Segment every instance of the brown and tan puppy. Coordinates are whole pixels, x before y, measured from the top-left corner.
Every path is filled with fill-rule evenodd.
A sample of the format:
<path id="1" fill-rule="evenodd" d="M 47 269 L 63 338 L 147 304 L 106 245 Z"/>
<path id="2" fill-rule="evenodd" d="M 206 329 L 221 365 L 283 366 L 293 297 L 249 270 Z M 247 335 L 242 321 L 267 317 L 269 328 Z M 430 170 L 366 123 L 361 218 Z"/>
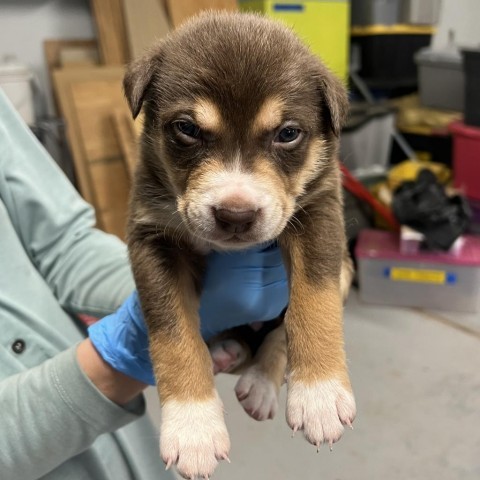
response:
<path id="1" fill-rule="evenodd" d="M 289 275 L 290 303 L 284 320 L 287 342 L 287 422 L 294 431 L 302 429 L 307 440 L 316 446 L 337 441 L 356 413 L 346 365 L 342 328 L 341 270 L 345 247 L 339 168 L 336 158 L 338 138 L 348 105 L 343 86 L 288 28 L 255 15 L 209 13 L 193 19 L 157 45 L 147 55 L 130 66 L 123 84 L 134 118 L 143 107 L 145 123 L 141 144 L 141 156 L 132 196 L 128 238 L 131 261 L 150 338 L 150 351 L 163 410 L 160 433 L 161 455 L 168 467 L 174 463 L 185 478 L 210 476 L 220 459 L 227 459 L 230 445 L 221 402 L 215 389 L 211 358 L 199 332 L 198 308 L 206 255 L 211 249 L 235 250 L 277 240 L 281 247 Z M 269 368 L 274 378 L 283 377 L 284 366 L 265 365 L 260 354 L 255 367 L 260 377 L 251 379 L 255 384 Z M 281 328 L 272 332 L 261 347 L 272 352 L 285 336 Z"/>

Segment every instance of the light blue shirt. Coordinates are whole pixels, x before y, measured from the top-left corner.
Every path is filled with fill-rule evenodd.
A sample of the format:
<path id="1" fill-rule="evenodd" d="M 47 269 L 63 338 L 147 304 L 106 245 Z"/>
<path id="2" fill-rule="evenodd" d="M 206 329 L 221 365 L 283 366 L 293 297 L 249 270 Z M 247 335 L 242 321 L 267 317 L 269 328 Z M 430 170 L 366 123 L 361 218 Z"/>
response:
<path id="1" fill-rule="evenodd" d="M 98 391 L 80 369 L 76 361 L 75 346 L 84 336 L 83 328 L 72 319 L 77 312 L 102 316 L 115 310 L 134 288 L 125 246 L 121 241 L 94 228 L 94 214 L 90 206 L 82 200 L 63 174 L 16 114 L 0 88 L 0 475 L 3 480 L 57 479 L 120 480 L 136 479 L 145 480 L 173 479 L 166 471 L 158 455 L 157 434 L 144 414 L 145 406 L 142 397 L 124 409 L 111 402 Z"/>

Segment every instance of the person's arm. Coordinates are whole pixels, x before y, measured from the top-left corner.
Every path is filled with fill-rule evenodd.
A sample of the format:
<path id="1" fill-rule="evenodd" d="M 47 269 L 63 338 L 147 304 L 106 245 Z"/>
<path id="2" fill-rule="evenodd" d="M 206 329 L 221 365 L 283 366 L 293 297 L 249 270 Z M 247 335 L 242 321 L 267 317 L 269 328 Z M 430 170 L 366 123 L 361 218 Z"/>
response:
<path id="1" fill-rule="evenodd" d="M 0 198 L 32 263 L 49 285 L 61 304 L 66 310 L 102 316 L 116 309 L 135 287 L 128 264 L 125 245 L 116 238 L 94 229 L 94 212 L 79 196 L 59 169 L 13 110 L 0 89 Z M 100 358 L 87 339 L 77 348 L 73 347 L 38 366 L 0 381 L 0 478 L 5 479 L 32 479 L 40 477 L 89 447 L 101 434 L 113 431 L 144 414 L 144 402 L 140 392 L 143 385 L 113 369 Z"/>
<path id="2" fill-rule="evenodd" d="M 145 385 L 114 370 L 104 362 L 92 346 L 88 339 L 71 348 L 38 366 L 22 373 L 11 376 L 0 382 L 0 453 L 1 479 L 6 480 L 31 480 L 41 477 L 64 462 L 87 449 L 99 435 L 116 430 L 143 414 L 145 409 L 143 398 L 139 393 Z"/>
<path id="3" fill-rule="evenodd" d="M 86 339 L 78 345 L 77 352 L 77 361 L 80 368 L 100 392 L 111 401 L 121 406 L 127 404 L 137 397 L 145 388 L 147 385 L 114 369 L 102 358 L 89 339 Z"/>
<path id="4" fill-rule="evenodd" d="M 126 247 L 118 238 L 95 229 L 95 219 L 93 209 L 84 202 L 65 176 L 21 120 L 0 90 L 0 195 L 28 255 L 39 272 L 49 285 L 63 307 L 69 311 L 102 316 L 115 310 L 135 288 L 129 265 Z"/>

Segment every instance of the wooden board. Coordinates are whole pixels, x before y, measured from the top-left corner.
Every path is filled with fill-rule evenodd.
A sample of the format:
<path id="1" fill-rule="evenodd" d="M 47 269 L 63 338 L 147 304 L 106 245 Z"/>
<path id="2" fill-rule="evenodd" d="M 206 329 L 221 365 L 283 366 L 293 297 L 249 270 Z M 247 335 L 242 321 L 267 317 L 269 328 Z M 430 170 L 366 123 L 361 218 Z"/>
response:
<path id="1" fill-rule="evenodd" d="M 99 65 L 99 56 L 97 48 L 88 48 L 70 47 L 66 47 L 61 49 L 60 54 L 60 63 L 63 68 L 72 68 L 88 66 L 92 66 Z"/>
<path id="2" fill-rule="evenodd" d="M 225 10 L 234 11 L 238 10 L 237 1 L 235 0 L 166 0 L 167 8 L 172 25 L 175 28 L 192 16 L 204 10 Z"/>
<path id="3" fill-rule="evenodd" d="M 51 85 L 53 85 L 53 70 L 67 66 L 72 66 L 70 61 L 70 65 L 65 65 L 65 50 L 72 49 L 83 51 L 85 55 L 91 58 L 98 57 L 98 48 L 96 40 L 92 39 L 79 39 L 61 40 L 52 39 L 48 40 L 45 40 L 43 45 L 45 57 Z M 58 100 L 53 90 L 53 97 L 56 109 L 58 112 Z"/>
<path id="4" fill-rule="evenodd" d="M 116 109 L 113 113 L 113 121 L 119 144 L 122 151 L 129 177 L 132 180 L 134 173 L 138 161 L 137 142 L 137 131 L 136 133 L 134 122 L 129 114 L 125 112 L 124 108 Z"/>
<path id="5" fill-rule="evenodd" d="M 53 73 L 62 114 L 67 124 L 67 135 L 74 159 L 75 168 L 81 193 L 85 199 L 94 205 L 97 214 L 98 226 L 108 232 L 124 238 L 130 180 L 120 146 L 116 134 L 112 117 L 113 112 L 123 108 L 128 116 L 128 108 L 125 102 L 121 85 L 124 72 L 122 67 L 95 67 L 91 68 L 58 70 Z"/>
<path id="6" fill-rule="evenodd" d="M 142 55 L 146 49 L 156 41 L 166 36 L 170 30 L 170 26 L 164 2 L 160 0 L 123 0 L 124 15 L 130 54 L 130 58 L 134 59 Z"/>
<path id="7" fill-rule="evenodd" d="M 129 60 L 129 54 L 127 42 L 127 38 L 124 20 L 122 0 L 91 0 L 91 4 L 97 28 L 97 33 L 102 62 L 107 65 L 125 65 Z"/>
<path id="8" fill-rule="evenodd" d="M 76 49 L 85 51 L 87 55 L 95 55 L 95 52 L 98 52 L 97 47 L 97 43 L 95 39 L 81 39 L 59 40 L 52 39 L 44 41 L 44 53 L 48 69 L 51 73 L 55 69 L 63 67 L 62 58 L 62 51 L 69 49 Z"/>

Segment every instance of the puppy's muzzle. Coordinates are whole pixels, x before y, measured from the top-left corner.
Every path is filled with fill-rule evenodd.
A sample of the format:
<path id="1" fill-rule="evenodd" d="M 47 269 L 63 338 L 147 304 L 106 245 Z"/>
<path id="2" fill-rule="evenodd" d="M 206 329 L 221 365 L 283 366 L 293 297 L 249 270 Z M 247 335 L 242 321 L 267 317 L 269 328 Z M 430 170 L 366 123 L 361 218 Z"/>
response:
<path id="1" fill-rule="evenodd" d="M 212 212 L 215 218 L 217 228 L 227 233 L 245 233 L 251 228 L 256 219 L 258 210 L 251 209 L 241 210 L 234 210 L 227 208 L 220 208 L 212 207 Z"/>

